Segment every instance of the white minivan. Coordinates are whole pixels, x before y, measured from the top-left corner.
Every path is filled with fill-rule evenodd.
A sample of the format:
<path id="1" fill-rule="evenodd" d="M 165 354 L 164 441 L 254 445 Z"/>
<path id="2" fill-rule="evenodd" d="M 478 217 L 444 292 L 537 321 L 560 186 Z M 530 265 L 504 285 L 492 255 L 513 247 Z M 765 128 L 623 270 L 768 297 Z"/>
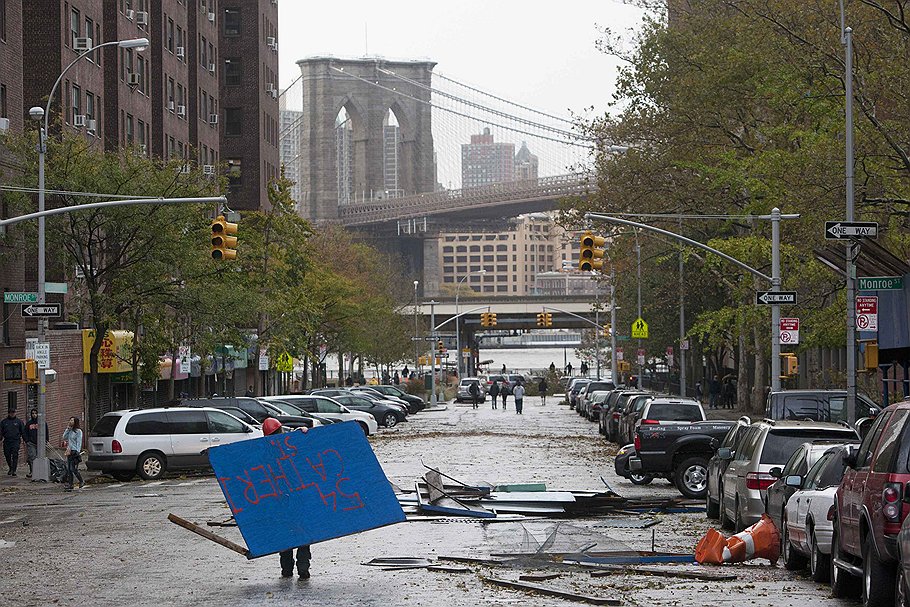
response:
<path id="1" fill-rule="evenodd" d="M 121 410 L 105 414 L 95 425 L 88 440 L 88 458 L 86 464 L 88 469 L 110 474 L 120 481 L 130 480 L 137 474 L 145 480 L 160 479 L 166 471 L 205 468 L 209 466 L 206 448 L 263 436 L 262 432 L 228 413 L 214 408 L 172 407 L 166 408 Z"/>

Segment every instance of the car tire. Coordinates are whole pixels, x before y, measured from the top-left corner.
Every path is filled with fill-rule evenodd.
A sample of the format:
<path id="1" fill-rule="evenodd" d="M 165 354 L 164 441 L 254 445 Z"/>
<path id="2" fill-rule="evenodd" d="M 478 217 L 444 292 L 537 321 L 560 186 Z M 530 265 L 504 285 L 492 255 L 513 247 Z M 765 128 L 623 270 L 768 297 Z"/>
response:
<path id="1" fill-rule="evenodd" d="M 162 454 L 155 452 L 151 452 L 142 455 L 139 460 L 137 466 L 137 471 L 140 477 L 144 480 L 156 480 L 161 478 L 166 472 L 166 460 Z"/>
<path id="2" fill-rule="evenodd" d="M 894 603 L 895 607 L 910 607 L 910 596 L 908 596 L 908 591 L 907 582 L 904 576 L 902 567 L 898 566 L 898 570 L 896 573 L 895 578 Z"/>
<path id="3" fill-rule="evenodd" d="M 365 436 L 369 436 L 369 429 L 368 425 L 362 422 L 358 421 L 357 423 L 359 424 Z"/>
<path id="4" fill-rule="evenodd" d="M 746 526 L 741 515 L 741 512 L 738 497 L 738 493 L 735 498 L 734 505 L 734 519 L 733 529 L 736 534 L 744 530 Z"/>
<path id="5" fill-rule="evenodd" d="M 806 558 L 794 549 L 790 541 L 786 514 L 782 512 L 781 523 L 781 553 L 785 568 L 792 571 L 805 568 L 806 564 Z"/>
<path id="6" fill-rule="evenodd" d="M 392 412 L 388 412 L 383 416 L 382 425 L 389 428 L 395 427 L 398 423 L 398 419 L 396 415 Z"/>
<path id="7" fill-rule="evenodd" d="M 838 522 L 835 518 L 833 525 L 830 566 L 830 585 L 833 598 L 846 598 L 855 596 L 857 589 L 857 579 L 853 576 L 835 565 L 835 558 L 844 558 L 840 551 L 840 543 L 838 531 Z"/>
<path id="8" fill-rule="evenodd" d="M 711 499 L 710 493 L 706 493 L 706 518 L 714 520 L 719 518 L 720 511 L 720 507 L 718 503 Z"/>
<path id="9" fill-rule="evenodd" d="M 635 485 L 642 486 L 650 484 L 654 479 L 654 475 L 641 475 L 630 472 L 628 477 L 631 482 Z"/>
<path id="10" fill-rule="evenodd" d="M 719 492 L 719 507 L 720 511 L 719 516 L 719 523 L 722 529 L 731 530 L 733 525 L 733 522 L 727 515 L 724 503 L 724 498 L 723 485 L 719 484 L 718 488 Z"/>
<path id="11" fill-rule="evenodd" d="M 893 605 L 894 601 L 894 584 L 895 569 L 893 564 L 883 563 L 879 558 L 875 550 L 871 534 L 867 534 L 863 544 L 863 569 L 862 592 L 862 603 L 864 607 L 883 607 Z"/>
<path id="12" fill-rule="evenodd" d="M 707 494 L 707 470 L 708 462 L 704 457 L 698 456 L 694 456 L 686 459 L 674 469 L 674 484 L 681 494 L 688 498 L 693 499 L 704 498 Z"/>
<path id="13" fill-rule="evenodd" d="M 819 549 L 815 532 L 813 527 L 808 535 L 810 555 L 809 560 L 810 571 L 813 581 L 821 583 L 827 583 L 830 579 L 830 555 L 823 554 Z"/>
<path id="14" fill-rule="evenodd" d="M 116 480 L 122 482 L 129 482 L 135 477 L 136 473 L 135 471 L 113 471 L 109 474 Z"/>

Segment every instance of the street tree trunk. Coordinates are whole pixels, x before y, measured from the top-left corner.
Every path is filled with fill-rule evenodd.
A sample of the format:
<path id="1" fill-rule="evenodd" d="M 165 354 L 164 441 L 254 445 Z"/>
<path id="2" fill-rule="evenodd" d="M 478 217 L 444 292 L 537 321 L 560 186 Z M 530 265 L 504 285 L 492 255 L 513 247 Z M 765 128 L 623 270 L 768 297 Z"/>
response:
<path id="1" fill-rule="evenodd" d="M 752 405 L 750 410 L 755 414 L 762 414 L 764 410 L 766 388 L 768 384 L 768 378 L 769 368 L 762 332 L 757 326 L 753 330 L 755 366 L 755 377 L 754 386 L 752 392 Z"/>

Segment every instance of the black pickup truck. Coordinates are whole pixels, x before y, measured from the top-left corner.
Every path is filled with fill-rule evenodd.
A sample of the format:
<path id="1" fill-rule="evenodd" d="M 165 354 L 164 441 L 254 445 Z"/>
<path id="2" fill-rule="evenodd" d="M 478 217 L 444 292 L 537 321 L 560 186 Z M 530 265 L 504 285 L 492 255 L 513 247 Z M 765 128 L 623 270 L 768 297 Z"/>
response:
<path id="1" fill-rule="evenodd" d="M 643 425 L 638 428 L 635 435 L 635 443 L 636 455 L 629 459 L 629 467 L 631 471 L 642 475 L 663 476 L 669 478 L 683 495 L 689 498 L 704 498 L 707 490 L 707 466 L 717 447 L 730 428 L 736 425 L 736 421 L 705 421 L 686 424 Z"/>

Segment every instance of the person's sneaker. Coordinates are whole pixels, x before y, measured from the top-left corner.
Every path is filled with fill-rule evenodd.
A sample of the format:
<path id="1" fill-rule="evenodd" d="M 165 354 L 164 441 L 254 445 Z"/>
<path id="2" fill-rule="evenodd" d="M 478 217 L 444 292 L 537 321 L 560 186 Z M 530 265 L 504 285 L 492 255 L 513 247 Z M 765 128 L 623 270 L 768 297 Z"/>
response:
<path id="1" fill-rule="evenodd" d="M 18 475 L 14 472 L 10 472 L 10 475 L 14 477 L 15 477 Z"/>
<path id="2" fill-rule="evenodd" d="M 31 472 L 26 474 L 26 478 L 30 478 L 32 477 L 32 473 Z"/>
<path id="3" fill-rule="evenodd" d="M 281 577 L 285 578 L 292 577 L 293 575 L 293 571 L 282 571 L 281 576 Z"/>
<path id="4" fill-rule="evenodd" d="M 301 572 L 299 572 L 299 577 L 302 579 L 309 579 L 310 575 L 309 570 L 305 570 Z"/>
<path id="5" fill-rule="evenodd" d="M 79 489 L 82 489 L 85 485 L 85 483 L 83 479 L 79 484 Z"/>

